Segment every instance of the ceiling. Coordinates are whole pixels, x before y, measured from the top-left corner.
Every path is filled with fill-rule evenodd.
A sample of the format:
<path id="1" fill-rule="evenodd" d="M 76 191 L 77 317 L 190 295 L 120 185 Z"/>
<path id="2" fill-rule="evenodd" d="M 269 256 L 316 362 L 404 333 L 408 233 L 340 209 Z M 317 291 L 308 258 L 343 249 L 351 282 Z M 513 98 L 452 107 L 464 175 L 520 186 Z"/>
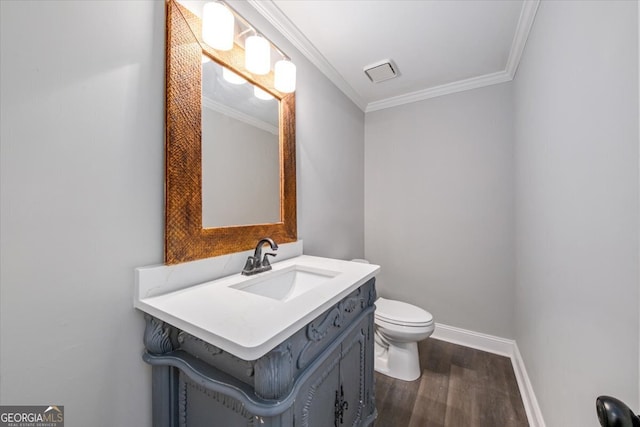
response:
<path id="1" fill-rule="evenodd" d="M 315 65 L 355 103 L 364 111 L 372 111 L 461 91 L 509 81 L 513 79 L 540 0 L 272 0 L 248 0 L 251 4 L 281 32 Z M 363 71 L 366 66 L 391 58 L 399 71 L 398 77 L 378 83 L 372 83 Z"/>

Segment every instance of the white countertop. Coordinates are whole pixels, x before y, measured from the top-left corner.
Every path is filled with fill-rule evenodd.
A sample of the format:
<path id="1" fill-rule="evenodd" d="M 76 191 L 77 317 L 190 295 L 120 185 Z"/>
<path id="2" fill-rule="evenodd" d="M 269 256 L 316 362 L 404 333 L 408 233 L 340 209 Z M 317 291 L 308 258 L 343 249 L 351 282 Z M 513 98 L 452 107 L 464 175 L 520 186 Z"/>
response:
<path id="1" fill-rule="evenodd" d="M 218 279 L 157 295 L 152 292 L 143 295 L 138 292 L 134 299 L 135 307 L 188 333 L 216 346 L 244 360 L 254 360 L 264 355 L 319 315 L 377 274 L 380 266 L 334 259 L 302 255 L 273 264 L 273 273 L 296 265 L 313 269 L 329 270 L 338 273 L 318 286 L 288 301 L 282 301 L 258 295 L 230 287 L 248 279 L 239 273 Z M 252 277 L 268 275 L 272 272 L 265 272 Z"/>

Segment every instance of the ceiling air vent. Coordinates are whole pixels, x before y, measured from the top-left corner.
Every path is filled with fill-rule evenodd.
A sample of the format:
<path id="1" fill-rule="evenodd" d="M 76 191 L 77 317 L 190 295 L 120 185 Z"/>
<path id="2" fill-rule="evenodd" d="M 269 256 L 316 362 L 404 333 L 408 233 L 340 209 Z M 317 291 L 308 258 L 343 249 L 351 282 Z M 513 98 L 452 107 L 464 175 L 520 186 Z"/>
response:
<path id="1" fill-rule="evenodd" d="M 391 60 L 387 59 L 364 67 L 364 71 L 367 76 L 372 82 L 377 83 L 393 78 L 397 77 L 399 75 L 398 70 L 396 66 Z"/>

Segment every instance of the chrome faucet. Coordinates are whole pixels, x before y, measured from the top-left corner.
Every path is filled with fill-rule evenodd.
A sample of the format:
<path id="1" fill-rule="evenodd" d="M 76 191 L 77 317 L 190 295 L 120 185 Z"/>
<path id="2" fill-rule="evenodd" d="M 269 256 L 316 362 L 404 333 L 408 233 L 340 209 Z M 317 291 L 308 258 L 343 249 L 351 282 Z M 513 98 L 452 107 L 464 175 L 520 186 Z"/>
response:
<path id="1" fill-rule="evenodd" d="M 266 253 L 262 257 L 262 248 L 265 243 L 269 243 L 271 250 L 277 251 L 278 245 L 270 238 L 263 238 L 257 243 L 253 256 L 249 256 L 247 260 L 244 268 L 242 271 L 242 275 L 253 275 L 261 272 L 268 271 L 272 269 L 271 265 L 268 259 L 268 256 L 276 257 L 276 253 Z"/>

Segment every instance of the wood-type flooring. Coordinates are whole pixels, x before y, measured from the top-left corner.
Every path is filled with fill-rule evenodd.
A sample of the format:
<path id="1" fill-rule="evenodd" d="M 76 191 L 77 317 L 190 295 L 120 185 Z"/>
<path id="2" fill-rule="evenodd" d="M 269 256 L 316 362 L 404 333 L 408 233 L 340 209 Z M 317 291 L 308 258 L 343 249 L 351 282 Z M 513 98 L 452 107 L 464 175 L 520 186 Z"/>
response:
<path id="1" fill-rule="evenodd" d="M 430 338 L 419 343 L 419 349 L 422 374 L 421 379 L 411 382 L 396 380 L 376 372 L 376 402 L 378 414 L 374 427 L 528 427 L 526 415 L 512 366 L 509 358 Z"/>

